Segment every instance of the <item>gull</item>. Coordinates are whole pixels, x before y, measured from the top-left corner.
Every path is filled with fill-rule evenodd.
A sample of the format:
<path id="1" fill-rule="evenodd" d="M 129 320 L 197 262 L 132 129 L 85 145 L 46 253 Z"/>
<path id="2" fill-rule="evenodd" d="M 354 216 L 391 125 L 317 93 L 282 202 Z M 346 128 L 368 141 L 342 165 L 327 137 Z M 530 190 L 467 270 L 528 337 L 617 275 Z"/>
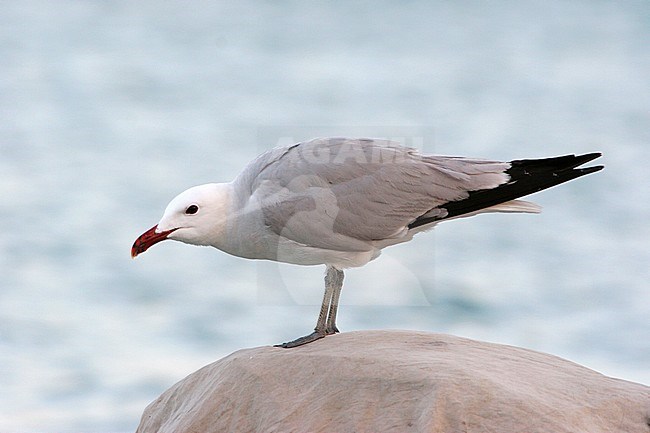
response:
<path id="1" fill-rule="evenodd" d="M 426 155 L 387 139 L 320 138 L 268 150 L 249 163 L 233 181 L 225 183 L 210 183 L 193 187 L 181 193 L 170 202 L 158 223 L 138 237 L 131 249 L 133 259 L 158 242 L 169 239 L 200 246 L 211 246 L 235 256 L 251 259 L 261 259 L 300 265 L 326 265 L 324 297 L 314 332 L 278 346 L 286 348 L 296 347 L 338 332 L 336 320 L 345 269 L 362 266 L 378 257 L 383 248 L 410 241 L 415 234 L 431 229 L 439 222 L 491 212 L 538 213 L 542 210 L 537 204 L 516 199 L 600 170 L 604 166 L 578 167 L 602 155 L 596 153 L 504 162 L 472 158 Z"/>

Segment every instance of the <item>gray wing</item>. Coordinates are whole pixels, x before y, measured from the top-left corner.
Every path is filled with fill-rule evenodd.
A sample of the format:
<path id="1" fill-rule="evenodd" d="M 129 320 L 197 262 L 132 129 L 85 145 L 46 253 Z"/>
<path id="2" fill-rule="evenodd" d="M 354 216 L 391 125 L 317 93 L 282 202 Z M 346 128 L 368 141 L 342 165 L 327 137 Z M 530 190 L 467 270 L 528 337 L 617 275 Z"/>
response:
<path id="1" fill-rule="evenodd" d="M 314 247 L 348 251 L 368 250 L 368 242 L 400 237 L 415 220 L 425 215 L 429 217 L 446 212 L 440 205 L 468 198 L 470 191 L 494 188 L 508 181 L 505 171 L 510 167 L 510 163 L 451 157 L 425 156 L 412 149 L 384 140 L 334 138 L 330 139 L 317 139 L 274 150 L 262 155 L 248 166 L 242 174 L 250 188 L 249 194 L 260 202 L 265 225 L 275 233 L 296 242 Z"/>

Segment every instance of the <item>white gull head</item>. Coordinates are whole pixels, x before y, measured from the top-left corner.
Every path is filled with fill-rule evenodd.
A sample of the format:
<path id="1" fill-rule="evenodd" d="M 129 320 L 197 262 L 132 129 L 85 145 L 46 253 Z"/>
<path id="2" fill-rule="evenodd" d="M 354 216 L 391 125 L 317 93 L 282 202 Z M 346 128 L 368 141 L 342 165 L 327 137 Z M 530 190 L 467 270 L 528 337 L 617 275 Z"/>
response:
<path id="1" fill-rule="evenodd" d="M 135 257 L 160 241 L 170 239 L 194 245 L 210 245 L 216 243 L 224 234 L 231 197 L 231 185 L 226 183 L 211 183 L 193 187 L 179 194 L 167 206 L 159 223 L 140 236 L 132 248 L 131 255 Z"/>

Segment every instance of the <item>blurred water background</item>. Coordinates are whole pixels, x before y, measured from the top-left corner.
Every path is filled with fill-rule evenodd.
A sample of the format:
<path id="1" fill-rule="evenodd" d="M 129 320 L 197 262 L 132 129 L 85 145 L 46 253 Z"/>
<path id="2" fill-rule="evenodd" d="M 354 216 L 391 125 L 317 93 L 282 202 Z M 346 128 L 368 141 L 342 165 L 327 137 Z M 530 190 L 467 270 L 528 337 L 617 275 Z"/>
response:
<path id="1" fill-rule="evenodd" d="M 533 196 L 546 210 L 540 215 L 489 215 L 443 224 L 406 245 L 393 247 L 368 266 L 347 272 L 339 320 L 341 330 L 398 328 L 447 333 L 546 351 L 619 378 L 650 384 L 650 169 L 650 4 L 646 1 L 348 2 L 62 1 L 1 1 L 0 12 L 0 432 L 133 431 L 145 406 L 172 384 L 202 366 L 240 348 L 277 343 L 305 334 L 313 327 L 322 294 L 323 267 L 304 268 L 234 258 L 215 250 L 165 242 L 132 261 L 128 252 L 136 236 L 157 222 L 170 198 L 191 185 L 231 179 L 255 155 L 273 146 L 319 136 L 343 135 L 393 138 L 431 153 L 507 159 L 602 151 L 605 171 Z"/>

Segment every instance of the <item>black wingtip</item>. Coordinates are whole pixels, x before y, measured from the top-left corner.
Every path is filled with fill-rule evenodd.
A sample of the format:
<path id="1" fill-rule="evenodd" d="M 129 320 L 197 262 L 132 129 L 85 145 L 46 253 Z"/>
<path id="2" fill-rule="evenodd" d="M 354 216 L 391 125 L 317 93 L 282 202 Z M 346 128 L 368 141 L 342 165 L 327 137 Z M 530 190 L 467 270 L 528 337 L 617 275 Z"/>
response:
<path id="1" fill-rule="evenodd" d="M 602 156 L 600 151 L 581 155 L 567 155 L 549 158 L 520 160 L 511 161 L 511 167 L 505 172 L 511 177 L 509 182 L 496 188 L 515 196 L 510 199 L 514 199 L 546 189 L 577 178 L 604 169 L 603 165 L 582 168 L 578 167 Z"/>
<path id="2" fill-rule="evenodd" d="M 573 167 L 575 167 L 579 166 L 596 159 L 602 156 L 602 153 L 598 152 L 592 152 L 594 153 L 590 153 L 576 156 L 575 158 L 577 163 L 578 164 Z M 599 166 L 602 167 L 604 166 Z"/>
<path id="3" fill-rule="evenodd" d="M 601 165 L 590 167 L 576 168 L 601 156 L 600 151 L 581 155 L 566 155 L 552 158 L 515 160 L 510 162 L 510 168 L 504 172 L 510 176 L 509 181 L 493 189 L 471 191 L 466 199 L 447 203 L 439 207 L 448 211 L 444 219 L 453 218 L 541 191 L 588 174 L 602 170 L 605 166 Z M 436 221 L 441 218 L 419 218 L 408 226 L 412 229 Z"/>
<path id="4" fill-rule="evenodd" d="M 603 165 L 600 165 L 596 166 L 588 167 L 577 169 L 577 170 L 586 175 L 587 174 L 588 174 L 602 170 L 604 167 Z"/>
<path id="5" fill-rule="evenodd" d="M 513 171 L 515 172 L 520 168 L 527 171 L 529 170 L 533 172 L 542 172 L 566 170 L 578 167 L 586 163 L 596 159 L 602 156 L 602 153 L 598 152 L 594 152 L 577 156 L 573 154 L 555 157 L 538 159 L 526 159 L 510 161 L 511 167 L 508 171 Z"/>
<path id="6" fill-rule="evenodd" d="M 582 165 L 586 163 L 596 159 L 602 156 L 602 152 L 595 152 L 586 154 L 576 157 L 581 160 L 579 165 Z M 591 167 L 586 167 L 579 170 L 585 170 L 585 174 L 596 172 L 604 169 L 604 165 L 599 165 Z"/>

